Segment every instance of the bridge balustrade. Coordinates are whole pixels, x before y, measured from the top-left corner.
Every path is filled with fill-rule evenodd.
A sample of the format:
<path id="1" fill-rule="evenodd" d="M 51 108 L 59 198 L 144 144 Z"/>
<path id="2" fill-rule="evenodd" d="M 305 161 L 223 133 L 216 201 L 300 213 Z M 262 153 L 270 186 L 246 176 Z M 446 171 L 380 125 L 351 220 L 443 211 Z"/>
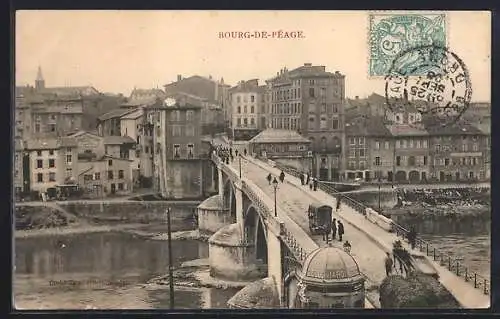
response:
<path id="1" fill-rule="evenodd" d="M 241 179 L 242 190 L 249 198 L 262 217 L 264 223 L 268 224 L 268 226 L 276 230 L 279 230 L 279 235 L 291 250 L 297 260 L 302 261 L 306 258 L 307 254 L 305 250 L 295 238 L 292 233 L 287 230 L 286 226 L 275 217 L 274 213 L 264 201 L 263 199 L 267 196 L 262 190 L 251 181 L 245 178 Z M 226 164 L 214 153 L 212 153 L 211 157 L 215 164 L 222 167 L 225 174 L 233 181 L 239 180 L 239 175 L 230 167 Z"/>
<path id="2" fill-rule="evenodd" d="M 491 281 L 479 274 L 470 270 L 467 266 L 461 263 L 459 258 L 457 258 L 448 253 L 440 251 L 437 249 L 430 243 L 420 238 L 417 238 L 415 247 L 421 252 L 425 252 L 428 257 L 432 257 L 434 261 L 438 262 L 442 266 L 446 266 L 449 271 L 462 278 L 467 282 L 471 283 L 476 288 L 482 290 L 484 294 L 490 294 L 491 288 Z M 332 186 L 326 183 L 319 181 L 319 188 L 325 192 L 341 200 L 342 203 L 350 207 L 359 213 L 365 215 L 366 213 L 367 206 L 345 195 L 338 191 Z M 407 239 L 410 231 L 402 226 L 392 221 L 392 232 L 403 239 Z M 280 169 L 284 172 L 295 177 L 300 178 L 300 172 L 293 168 L 281 165 L 276 162 L 276 168 Z"/>

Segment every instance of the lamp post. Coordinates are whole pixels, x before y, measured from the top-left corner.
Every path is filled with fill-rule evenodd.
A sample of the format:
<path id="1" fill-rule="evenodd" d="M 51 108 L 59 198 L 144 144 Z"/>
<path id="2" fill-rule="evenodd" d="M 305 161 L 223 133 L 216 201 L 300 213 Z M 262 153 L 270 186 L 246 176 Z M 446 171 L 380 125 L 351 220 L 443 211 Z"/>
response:
<path id="1" fill-rule="evenodd" d="M 242 174 L 241 161 L 241 154 L 242 153 L 238 154 L 239 164 L 239 175 L 240 179 L 242 178 Z"/>
<path id="2" fill-rule="evenodd" d="M 274 209 L 275 217 L 277 217 L 277 192 L 278 182 L 276 178 L 275 176 L 272 182 L 274 189 Z"/>
<path id="3" fill-rule="evenodd" d="M 173 275 L 172 254 L 171 233 L 171 210 L 169 206 L 166 211 L 167 223 L 168 248 L 168 254 L 169 276 L 169 286 L 170 294 L 169 292 L 170 302 L 170 309 L 174 309 L 174 292 Z"/>
<path id="4" fill-rule="evenodd" d="M 381 211 L 381 179 L 379 176 L 378 181 L 378 213 L 382 212 Z"/>

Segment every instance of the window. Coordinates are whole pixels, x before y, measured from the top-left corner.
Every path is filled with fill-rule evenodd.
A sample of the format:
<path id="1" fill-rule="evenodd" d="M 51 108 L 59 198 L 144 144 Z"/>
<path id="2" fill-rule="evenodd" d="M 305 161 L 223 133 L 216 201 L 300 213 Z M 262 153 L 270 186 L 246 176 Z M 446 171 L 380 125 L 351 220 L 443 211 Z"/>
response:
<path id="1" fill-rule="evenodd" d="M 402 148 L 407 148 L 407 141 L 406 140 L 402 140 Z"/>
<path id="2" fill-rule="evenodd" d="M 339 120 L 334 118 L 332 121 L 332 129 L 337 130 L 339 127 Z"/>
<path id="3" fill-rule="evenodd" d="M 124 190 L 124 184 L 122 183 L 118 183 L 118 190 Z"/>
<path id="4" fill-rule="evenodd" d="M 43 173 L 37 173 L 37 181 L 38 183 L 42 183 L 43 181 Z"/>
<path id="5" fill-rule="evenodd" d="M 38 169 L 43 168 L 43 160 L 37 160 L 37 167 Z"/>
<path id="6" fill-rule="evenodd" d="M 241 114 L 241 106 L 238 106 L 237 109 L 237 113 L 240 114 Z"/>
<path id="7" fill-rule="evenodd" d="M 176 110 L 172 111 L 170 117 L 171 115 L 171 121 L 180 121 L 180 112 L 179 110 Z"/>
<path id="8" fill-rule="evenodd" d="M 365 138 L 363 137 L 359 137 L 358 140 L 358 144 L 360 145 L 364 145 L 365 143 Z"/>
<path id="9" fill-rule="evenodd" d="M 375 164 L 376 166 L 380 166 L 381 165 L 381 161 L 380 157 L 375 157 Z"/>
<path id="10" fill-rule="evenodd" d="M 334 113 L 338 113 L 338 105 L 336 104 L 332 104 L 332 112 Z"/>
<path id="11" fill-rule="evenodd" d="M 194 156 L 194 146 L 193 144 L 189 144 L 187 145 L 188 153 L 188 158 L 193 158 Z"/>
<path id="12" fill-rule="evenodd" d="M 187 111 L 186 112 L 186 121 L 192 121 L 194 117 L 194 111 L 190 110 L 189 110 Z"/>
<path id="13" fill-rule="evenodd" d="M 251 112 L 249 113 L 254 113 L 255 109 L 254 106 L 251 106 Z"/>
<path id="14" fill-rule="evenodd" d="M 473 151 L 476 151 L 477 152 L 479 148 L 478 149 L 478 145 L 479 144 L 475 143 L 473 145 Z"/>
<path id="15" fill-rule="evenodd" d="M 354 137 L 350 137 L 349 140 L 349 144 L 351 145 L 355 145 L 356 143 L 356 141 Z"/>
<path id="16" fill-rule="evenodd" d="M 468 150 L 468 145 L 466 144 L 462 144 L 462 150 L 463 152 L 467 152 Z"/>
<path id="17" fill-rule="evenodd" d="M 54 155 L 54 150 L 49 150 L 49 155 L 52 156 Z"/>
<path id="18" fill-rule="evenodd" d="M 42 156 L 42 151 L 38 150 L 40 151 L 37 151 L 37 156 L 40 156 L 38 157 Z"/>
<path id="19" fill-rule="evenodd" d="M 360 170 L 364 170 L 365 168 L 365 163 L 366 165 L 365 161 L 360 161 L 359 164 L 359 168 Z"/>
<path id="20" fill-rule="evenodd" d="M 66 162 L 67 164 L 71 164 L 72 162 L 72 156 L 71 154 L 67 154 L 66 157 Z"/>
<path id="21" fill-rule="evenodd" d="M 49 159 L 49 168 L 54 168 L 55 166 L 55 160 L 53 159 Z"/>
<path id="22" fill-rule="evenodd" d="M 241 118 L 238 118 L 237 121 L 237 126 L 240 127 L 241 127 Z"/>
<path id="23" fill-rule="evenodd" d="M 252 102 L 256 101 L 255 100 L 255 96 L 253 95 L 251 95 L 250 100 Z"/>
<path id="24" fill-rule="evenodd" d="M 100 172 L 96 172 L 95 174 L 94 172 L 94 179 L 96 180 L 100 180 Z"/>
<path id="25" fill-rule="evenodd" d="M 327 121 L 326 117 L 321 117 L 320 122 L 320 129 L 327 129 Z"/>
<path id="26" fill-rule="evenodd" d="M 377 141 L 375 143 L 375 149 L 380 149 L 380 143 L 381 142 Z"/>
<path id="27" fill-rule="evenodd" d="M 123 179 L 124 177 L 124 170 L 119 170 L 118 173 L 118 177 L 119 179 Z"/>
<path id="28" fill-rule="evenodd" d="M 427 148 L 428 147 L 427 144 L 427 140 L 423 140 L 422 145 L 423 148 Z"/>
<path id="29" fill-rule="evenodd" d="M 190 125 L 187 125 L 186 128 L 186 136 L 193 136 L 195 135 L 195 131 L 194 126 Z"/>
<path id="30" fill-rule="evenodd" d="M 352 170 L 356 169 L 356 162 L 352 161 L 349 161 L 349 169 Z"/>
<path id="31" fill-rule="evenodd" d="M 427 156 L 423 156 L 423 164 L 426 165 L 427 165 Z"/>
<path id="32" fill-rule="evenodd" d="M 440 152 L 441 148 L 442 147 L 438 144 L 436 145 L 435 146 L 435 152 L 438 153 Z"/>
<path id="33" fill-rule="evenodd" d="M 179 125 L 172 125 L 172 136 L 181 136 L 182 134 L 181 126 Z"/>
<path id="34" fill-rule="evenodd" d="M 409 148 L 413 148 L 413 144 L 414 144 L 412 139 L 410 139 L 409 142 Z"/>
<path id="35" fill-rule="evenodd" d="M 244 109 L 244 113 L 247 113 L 247 107 L 245 104 Z"/>
<path id="36" fill-rule="evenodd" d="M 239 96 L 237 96 L 237 103 L 240 103 L 241 101 L 241 97 Z M 240 113 L 239 111 L 238 113 Z"/>
<path id="37" fill-rule="evenodd" d="M 309 88 L 309 96 L 314 98 L 315 96 L 315 92 L 314 88 Z"/>
<path id="38" fill-rule="evenodd" d="M 349 152 L 349 156 L 350 158 L 354 158 L 356 157 L 356 153 L 354 149 L 350 149 Z"/>
<path id="39" fill-rule="evenodd" d="M 421 146 L 421 141 L 420 140 L 416 140 L 416 148 L 420 148 Z"/>
<path id="40" fill-rule="evenodd" d="M 409 156 L 408 163 L 409 166 L 415 166 L 416 161 L 414 156 Z"/>
<path id="41" fill-rule="evenodd" d="M 109 179 L 113 179 L 114 177 L 113 171 L 112 170 L 108 170 L 107 173 L 107 178 Z"/>
<path id="42" fill-rule="evenodd" d="M 445 158 L 444 160 L 444 164 L 445 166 L 449 166 L 450 164 L 450 159 L 449 158 Z"/>
<path id="43" fill-rule="evenodd" d="M 112 159 L 108 160 L 108 165 L 111 166 L 113 165 L 113 161 L 111 160 Z"/>
<path id="44" fill-rule="evenodd" d="M 174 144 L 173 146 L 174 158 L 180 158 L 180 152 L 179 154 L 180 146 L 179 144 Z"/>
<path id="45" fill-rule="evenodd" d="M 251 126 L 254 126 L 255 124 L 255 119 L 253 118 L 251 118 L 250 121 Z"/>
<path id="46" fill-rule="evenodd" d="M 326 88 L 324 87 L 323 86 L 320 90 L 320 95 L 321 97 L 325 97 L 326 95 Z M 325 113 L 326 111 L 326 104 L 325 106 Z"/>
<path id="47" fill-rule="evenodd" d="M 384 147 L 386 150 L 389 149 L 389 141 L 385 141 L 384 143 Z"/>
<path id="48" fill-rule="evenodd" d="M 327 108 L 326 103 L 322 103 L 321 106 L 321 113 L 327 113 Z"/>
<path id="49" fill-rule="evenodd" d="M 398 156 L 396 158 L 396 166 L 401 166 L 401 158 L 402 157 Z"/>
<path id="50" fill-rule="evenodd" d="M 401 144 L 399 140 L 396 140 L 396 149 L 397 149 L 401 148 Z"/>
<path id="51" fill-rule="evenodd" d="M 56 173 L 54 172 L 50 172 L 49 175 L 49 182 L 55 182 L 56 180 Z"/>
<path id="52" fill-rule="evenodd" d="M 359 149 L 359 157 L 364 158 L 365 156 L 365 149 Z"/>
<path id="53" fill-rule="evenodd" d="M 248 124 L 248 119 L 246 118 L 244 118 L 243 121 L 244 126 L 246 127 Z"/>

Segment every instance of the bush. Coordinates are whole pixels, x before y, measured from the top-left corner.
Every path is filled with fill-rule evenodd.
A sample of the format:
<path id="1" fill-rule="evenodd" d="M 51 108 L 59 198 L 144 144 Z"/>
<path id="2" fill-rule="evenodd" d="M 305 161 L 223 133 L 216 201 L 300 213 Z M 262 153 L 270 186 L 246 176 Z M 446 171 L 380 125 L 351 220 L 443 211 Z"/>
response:
<path id="1" fill-rule="evenodd" d="M 428 275 L 413 272 L 408 275 L 407 278 L 397 275 L 390 276 L 384 279 L 379 288 L 380 296 L 380 303 L 382 308 L 444 308 L 449 309 L 460 308 L 460 305 L 449 291 L 436 279 Z"/>

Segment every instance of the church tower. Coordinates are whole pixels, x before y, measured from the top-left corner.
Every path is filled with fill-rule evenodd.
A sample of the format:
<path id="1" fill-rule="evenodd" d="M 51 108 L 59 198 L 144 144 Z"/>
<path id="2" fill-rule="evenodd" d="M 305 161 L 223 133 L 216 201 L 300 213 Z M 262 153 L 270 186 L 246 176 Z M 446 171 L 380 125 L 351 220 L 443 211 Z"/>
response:
<path id="1" fill-rule="evenodd" d="M 45 87 L 45 81 L 43 77 L 41 68 L 39 65 L 37 75 L 35 82 L 35 89 L 37 90 L 44 89 Z"/>

